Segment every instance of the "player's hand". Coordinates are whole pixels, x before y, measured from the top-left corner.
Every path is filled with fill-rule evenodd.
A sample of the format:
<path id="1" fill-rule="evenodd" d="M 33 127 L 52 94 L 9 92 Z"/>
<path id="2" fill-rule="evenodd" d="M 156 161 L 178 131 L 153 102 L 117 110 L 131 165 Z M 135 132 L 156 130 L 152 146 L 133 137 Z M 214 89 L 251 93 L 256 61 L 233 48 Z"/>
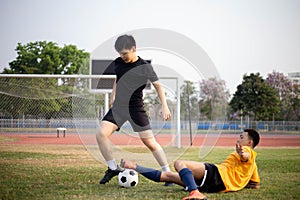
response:
<path id="1" fill-rule="evenodd" d="M 236 151 L 241 157 L 243 155 L 244 151 L 242 145 L 238 144 L 240 143 L 238 141 L 236 144 Z"/>
<path id="2" fill-rule="evenodd" d="M 250 156 L 250 155 L 246 150 L 246 153 L 242 145 L 241 146 L 239 142 L 237 142 L 236 145 L 236 152 L 239 154 L 241 161 L 246 162 L 249 160 Z"/>
<path id="3" fill-rule="evenodd" d="M 111 99 L 109 102 L 109 108 L 112 108 L 114 101 L 114 99 Z"/>
<path id="4" fill-rule="evenodd" d="M 260 184 L 252 181 L 250 180 L 246 186 L 244 187 L 246 188 L 255 189 L 259 189 L 260 188 Z"/>
<path id="5" fill-rule="evenodd" d="M 164 108 L 164 106 L 160 111 L 159 115 L 163 118 L 163 120 L 167 121 L 168 120 L 171 118 L 171 114 L 168 107 Z"/>

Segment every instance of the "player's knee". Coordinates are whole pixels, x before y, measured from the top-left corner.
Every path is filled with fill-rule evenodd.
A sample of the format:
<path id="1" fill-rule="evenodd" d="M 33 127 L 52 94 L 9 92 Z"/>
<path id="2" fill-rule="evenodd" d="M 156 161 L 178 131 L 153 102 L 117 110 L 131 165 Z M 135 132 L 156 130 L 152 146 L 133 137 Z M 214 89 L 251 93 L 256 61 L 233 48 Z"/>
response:
<path id="1" fill-rule="evenodd" d="M 161 150 L 161 146 L 156 142 L 155 138 L 141 138 L 142 141 L 147 147 L 151 152 Z"/>
<path id="2" fill-rule="evenodd" d="M 144 143 L 151 152 L 156 152 L 160 149 L 158 149 L 156 144 L 154 143 L 149 143 L 145 142 L 147 143 L 144 142 Z"/>
<path id="3" fill-rule="evenodd" d="M 96 135 L 96 139 L 98 142 L 102 141 L 103 138 L 107 138 L 106 134 L 102 131 L 100 131 L 102 130 L 98 131 Z"/>
<path id="4" fill-rule="evenodd" d="M 174 167 L 177 172 L 178 172 L 182 169 L 186 167 L 186 166 L 183 160 L 176 160 L 174 163 Z"/>
<path id="5" fill-rule="evenodd" d="M 98 131 L 98 133 L 96 133 L 96 139 L 98 143 L 101 141 L 101 135 Z"/>

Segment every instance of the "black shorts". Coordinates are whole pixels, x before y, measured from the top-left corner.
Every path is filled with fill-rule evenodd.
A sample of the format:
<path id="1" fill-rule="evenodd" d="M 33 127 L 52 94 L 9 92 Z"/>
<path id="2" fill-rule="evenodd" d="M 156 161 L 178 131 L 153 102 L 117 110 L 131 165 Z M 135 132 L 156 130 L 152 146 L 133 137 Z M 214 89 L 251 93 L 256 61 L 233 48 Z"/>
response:
<path id="1" fill-rule="evenodd" d="M 134 107 L 124 108 L 120 107 L 116 108 L 112 107 L 108 112 L 103 118 L 102 120 L 111 122 L 118 126 L 117 132 L 118 130 L 119 132 L 120 127 L 128 120 L 132 127 L 135 132 L 139 132 L 147 130 L 150 130 L 151 128 L 148 115 L 143 107 Z"/>
<path id="2" fill-rule="evenodd" d="M 206 176 L 204 176 L 204 178 L 196 180 L 197 186 L 198 184 L 198 189 L 200 192 L 204 192 L 213 193 L 222 191 L 226 189 L 223 182 L 218 170 L 218 169 L 214 164 L 204 163 L 206 170 Z M 203 181 L 204 179 L 204 183 Z"/>

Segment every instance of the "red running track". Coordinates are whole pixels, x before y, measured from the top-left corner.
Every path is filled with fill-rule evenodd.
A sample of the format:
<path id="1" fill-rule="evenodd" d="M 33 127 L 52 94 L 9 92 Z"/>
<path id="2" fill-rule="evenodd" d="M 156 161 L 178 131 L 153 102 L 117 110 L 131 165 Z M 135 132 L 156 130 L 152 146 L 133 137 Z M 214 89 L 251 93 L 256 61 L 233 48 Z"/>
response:
<path id="1" fill-rule="evenodd" d="M 22 135 L 18 134 L 0 134 L 0 136 L 8 137 L 9 138 L 1 141 L 0 140 L 0 144 L 41 144 L 64 145 L 77 145 L 81 144 L 88 145 L 96 145 L 95 134 L 83 134 L 81 135 L 74 133 L 70 134 L 66 134 L 65 138 L 61 136 L 57 139 L 56 134 L 26 134 Z M 300 135 L 278 135 L 260 134 L 261 138 L 260 142 L 258 146 L 261 147 L 300 147 Z M 210 146 L 234 146 L 238 137 L 238 134 L 234 134 L 208 135 L 203 134 L 199 134 L 193 138 L 193 146 L 207 145 Z M 131 135 L 122 134 L 114 133 L 110 138 L 112 144 L 117 145 L 143 145 L 139 138 Z M 156 135 L 156 139 L 162 146 L 176 144 L 176 139 L 170 134 L 159 134 L 161 135 Z M 182 135 L 181 140 L 181 145 L 183 146 L 190 145 L 190 139 L 189 135 Z M 11 138 L 16 138 L 16 140 L 10 139 Z"/>

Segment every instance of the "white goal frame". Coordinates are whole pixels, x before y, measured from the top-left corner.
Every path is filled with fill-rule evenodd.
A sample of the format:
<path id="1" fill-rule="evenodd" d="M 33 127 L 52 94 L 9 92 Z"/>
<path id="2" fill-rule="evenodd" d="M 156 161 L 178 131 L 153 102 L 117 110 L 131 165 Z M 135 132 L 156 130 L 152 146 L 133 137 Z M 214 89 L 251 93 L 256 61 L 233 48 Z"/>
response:
<path id="1" fill-rule="evenodd" d="M 114 75 L 68 75 L 52 74 L 54 75 L 48 74 L 0 74 L 0 78 L 6 78 L 4 77 L 11 78 L 62 78 L 73 78 L 77 79 L 81 78 L 90 79 L 100 79 L 98 78 L 109 79 L 116 78 L 116 76 Z M 177 102 L 176 107 L 177 112 L 176 131 L 176 146 L 177 148 L 181 148 L 181 128 L 180 123 L 181 125 L 180 116 L 180 88 L 179 81 L 178 77 L 159 77 L 159 79 L 172 79 L 176 81 L 176 98 Z M 91 89 L 90 87 L 90 92 L 93 93 L 104 93 L 105 95 L 105 109 L 107 109 L 108 111 L 109 103 L 109 94 L 113 90 L 103 89 Z"/>

